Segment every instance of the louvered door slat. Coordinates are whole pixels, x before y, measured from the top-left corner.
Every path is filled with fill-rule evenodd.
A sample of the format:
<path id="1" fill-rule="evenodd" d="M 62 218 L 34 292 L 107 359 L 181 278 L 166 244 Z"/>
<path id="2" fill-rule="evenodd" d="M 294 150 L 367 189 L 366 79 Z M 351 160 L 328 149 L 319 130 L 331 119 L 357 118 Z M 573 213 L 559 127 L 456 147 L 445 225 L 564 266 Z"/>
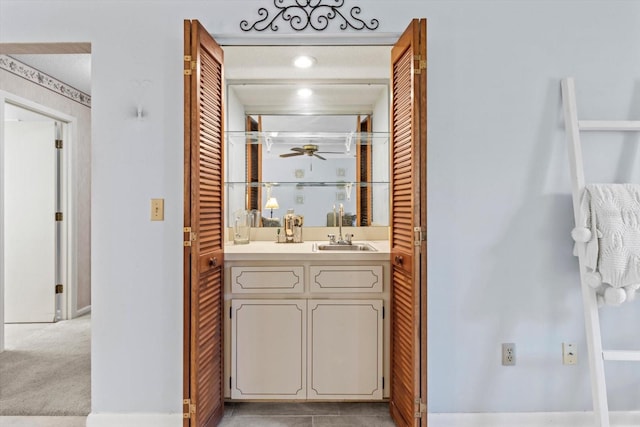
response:
<path id="1" fill-rule="evenodd" d="M 391 359 L 392 373 L 390 411 L 397 426 L 404 427 L 426 426 L 426 413 L 422 421 L 414 415 L 420 410 L 416 404 L 426 397 L 426 381 L 424 391 L 421 382 L 421 373 L 426 375 L 426 354 L 421 354 L 422 310 L 426 310 L 426 304 L 422 304 L 421 298 L 426 292 L 426 280 L 422 280 L 421 252 L 423 247 L 414 245 L 414 228 L 422 225 L 421 213 L 427 203 L 421 199 L 421 186 L 426 187 L 425 173 L 426 165 L 421 164 L 421 153 L 426 147 L 426 133 L 419 115 L 426 114 L 424 107 L 426 99 L 426 81 L 416 77 L 414 70 L 414 60 L 422 51 L 421 28 L 424 24 L 415 19 L 392 50 L 391 158 L 391 211 Z"/>
<path id="2" fill-rule="evenodd" d="M 185 196 L 185 214 L 190 219 L 185 221 L 185 226 L 189 226 L 196 237 L 191 246 L 187 246 L 185 258 L 188 258 L 189 274 L 185 274 L 185 282 L 188 275 L 189 301 L 185 301 L 185 311 L 189 312 L 188 320 L 189 326 L 185 326 L 185 335 L 189 336 L 189 352 L 185 351 L 185 371 L 190 378 L 185 384 L 185 398 L 191 401 L 190 417 L 185 418 L 185 427 L 215 427 L 223 416 L 223 337 L 222 320 L 223 248 L 223 149 L 222 50 L 197 21 L 185 21 L 185 39 L 190 39 L 189 43 L 185 42 L 185 58 L 191 56 L 196 66 L 190 76 L 185 78 L 185 142 L 186 148 L 185 169 L 188 192 Z"/>

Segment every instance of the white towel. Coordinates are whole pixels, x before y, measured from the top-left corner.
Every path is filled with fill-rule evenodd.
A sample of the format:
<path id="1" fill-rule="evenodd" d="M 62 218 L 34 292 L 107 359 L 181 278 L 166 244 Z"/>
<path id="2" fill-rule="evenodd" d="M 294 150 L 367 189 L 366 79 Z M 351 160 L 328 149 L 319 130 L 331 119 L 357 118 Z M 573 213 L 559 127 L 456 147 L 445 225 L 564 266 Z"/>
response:
<path id="1" fill-rule="evenodd" d="M 618 304 L 635 298 L 636 292 L 640 287 L 640 185 L 632 184 L 591 184 L 586 186 L 581 202 L 580 223 L 572 234 L 577 241 L 585 242 L 583 262 L 587 270 L 586 278 L 589 284 L 597 289 L 607 303 Z"/>

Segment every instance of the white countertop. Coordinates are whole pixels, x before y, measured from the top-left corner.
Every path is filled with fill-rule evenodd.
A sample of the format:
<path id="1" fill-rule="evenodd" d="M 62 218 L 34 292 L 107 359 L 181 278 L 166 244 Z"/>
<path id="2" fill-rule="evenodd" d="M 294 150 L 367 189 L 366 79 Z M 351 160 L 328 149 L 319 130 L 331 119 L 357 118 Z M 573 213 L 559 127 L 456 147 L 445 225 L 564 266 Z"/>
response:
<path id="1" fill-rule="evenodd" d="M 236 245 L 232 243 L 225 245 L 224 250 L 224 256 L 226 261 L 242 260 L 260 260 L 271 261 L 300 260 L 315 260 L 322 261 L 339 260 L 350 261 L 365 260 L 369 261 L 382 260 L 389 260 L 389 256 L 390 250 L 389 241 L 354 241 L 353 244 L 367 243 L 374 247 L 378 251 L 312 251 L 314 242 L 318 245 L 328 244 L 327 240 L 321 241 L 306 241 L 302 243 L 278 243 L 271 241 L 253 241 L 247 244 Z"/>

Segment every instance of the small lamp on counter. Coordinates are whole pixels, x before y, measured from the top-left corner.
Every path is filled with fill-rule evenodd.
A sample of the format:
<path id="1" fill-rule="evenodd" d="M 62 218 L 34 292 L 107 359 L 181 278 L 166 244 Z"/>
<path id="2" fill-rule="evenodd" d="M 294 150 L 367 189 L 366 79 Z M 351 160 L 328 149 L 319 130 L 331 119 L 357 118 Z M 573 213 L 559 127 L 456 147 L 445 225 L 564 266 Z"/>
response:
<path id="1" fill-rule="evenodd" d="M 279 206 L 276 198 L 274 197 L 269 197 L 266 203 L 265 208 L 266 209 L 270 209 L 270 218 L 273 218 L 273 209 L 279 209 Z"/>

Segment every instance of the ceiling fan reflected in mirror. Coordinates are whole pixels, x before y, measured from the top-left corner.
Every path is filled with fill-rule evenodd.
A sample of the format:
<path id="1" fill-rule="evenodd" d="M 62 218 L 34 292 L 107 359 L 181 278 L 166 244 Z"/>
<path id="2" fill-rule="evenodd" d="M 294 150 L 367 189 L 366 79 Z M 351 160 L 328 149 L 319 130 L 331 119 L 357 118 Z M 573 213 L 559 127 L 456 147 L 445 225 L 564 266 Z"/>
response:
<path id="1" fill-rule="evenodd" d="M 318 146 L 314 144 L 308 144 L 301 147 L 292 147 L 290 150 L 294 152 L 288 153 L 280 154 L 280 157 L 284 158 L 304 155 L 317 157 L 322 160 L 326 160 L 326 158 L 317 153 L 326 154 L 344 154 L 340 151 L 318 151 Z"/>

